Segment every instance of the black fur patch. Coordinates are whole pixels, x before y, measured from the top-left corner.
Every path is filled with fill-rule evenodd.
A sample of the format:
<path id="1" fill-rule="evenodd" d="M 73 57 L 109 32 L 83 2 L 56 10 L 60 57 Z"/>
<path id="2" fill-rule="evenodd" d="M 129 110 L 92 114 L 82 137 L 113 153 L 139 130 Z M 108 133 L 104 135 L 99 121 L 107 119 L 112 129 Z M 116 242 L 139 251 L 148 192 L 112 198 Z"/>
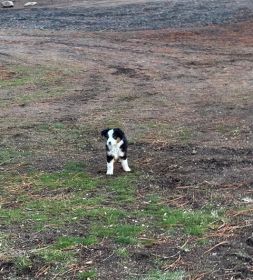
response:
<path id="1" fill-rule="evenodd" d="M 108 128 L 101 131 L 101 136 L 108 138 L 108 131 L 111 129 Z"/>

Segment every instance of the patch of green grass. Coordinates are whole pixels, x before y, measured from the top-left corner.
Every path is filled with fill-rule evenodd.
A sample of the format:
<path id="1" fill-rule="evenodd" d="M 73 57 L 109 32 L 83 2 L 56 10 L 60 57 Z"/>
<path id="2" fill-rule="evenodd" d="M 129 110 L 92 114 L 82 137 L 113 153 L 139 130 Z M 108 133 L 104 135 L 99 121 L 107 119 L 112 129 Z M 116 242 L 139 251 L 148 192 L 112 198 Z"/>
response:
<path id="1" fill-rule="evenodd" d="M 217 223 L 221 221 L 223 216 L 222 210 L 219 214 L 218 212 L 214 215 L 213 211 L 209 210 L 200 210 L 192 211 L 194 210 L 175 209 L 164 206 L 160 204 L 150 203 L 144 210 L 141 214 L 142 216 L 151 217 L 153 222 L 156 226 L 161 227 L 165 229 L 171 229 L 180 228 L 187 234 L 197 236 L 202 236 L 210 227 L 213 223 Z"/>
<path id="2" fill-rule="evenodd" d="M 10 224 L 19 222 L 24 220 L 23 210 L 21 209 L 0 209 L 0 218 L 2 222 L 2 224 L 10 225 Z"/>
<path id="3" fill-rule="evenodd" d="M 135 194 L 135 190 L 136 174 L 127 174 L 129 175 L 122 176 L 107 180 L 107 182 L 109 189 L 113 195 L 117 198 L 117 202 L 120 203 L 133 203 L 135 200 L 136 195 Z"/>
<path id="4" fill-rule="evenodd" d="M 86 215 L 92 223 L 91 222 L 91 226 L 90 235 L 91 235 L 98 239 L 102 239 L 106 238 L 113 239 L 115 242 L 123 244 L 137 244 L 137 237 L 141 231 L 141 227 L 135 226 L 136 225 L 127 224 L 123 221 L 127 218 L 127 213 L 126 211 L 114 208 L 102 207 L 104 208 L 98 208 L 87 211 Z"/>
<path id="5" fill-rule="evenodd" d="M 94 140 L 90 137 L 84 137 L 87 135 L 87 131 L 84 131 L 82 127 L 77 126 L 73 126 L 73 124 L 67 125 L 69 124 L 56 122 L 57 123 L 46 123 L 38 124 L 35 128 L 37 138 L 40 139 L 41 143 L 44 147 L 43 150 L 47 150 L 53 153 L 56 151 L 63 153 L 68 152 L 70 150 L 74 152 L 79 151 L 79 152 L 85 150 L 93 146 Z"/>
<path id="6" fill-rule="evenodd" d="M 57 172 L 51 173 L 44 173 L 39 176 L 37 180 L 36 185 L 42 188 L 42 187 L 46 187 L 50 189 L 68 188 L 71 189 L 78 191 L 79 190 L 91 190 L 95 188 L 98 184 L 99 181 L 94 178 L 90 178 L 90 176 L 85 172 L 81 171 L 81 166 L 78 167 L 80 171 L 76 172 L 76 171 L 65 170 Z"/>
<path id="7" fill-rule="evenodd" d="M 4 192 L 4 205 L 9 198 L 11 203 L 15 197 L 15 208 L 0 208 L 0 218 L 3 225 L 18 224 L 28 232 L 38 231 L 42 233 L 50 228 L 59 230 L 72 227 L 84 221 L 86 228 L 83 236 L 68 235 L 59 237 L 51 243 L 40 244 L 40 248 L 33 248 L 31 251 L 27 250 L 27 255 L 16 258 L 15 263 L 16 271 L 23 273 L 29 271 L 32 267 L 34 260 L 40 261 L 42 265 L 49 267 L 48 275 L 64 275 L 71 265 L 80 264 L 78 249 L 84 246 L 91 247 L 107 239 L 114 245 L 114 253 L 122 263 L 128 263 L 130 258 L 128 249 L 130 245 L 145 247 L 153 246 L 157 241 L 157 228 L 159 233 L 169 233 L 173 237 L 173 233 L 182 235 L 205 236 L 204 233 L 214 226 L 218 226 L 223 218 L 223 211 L 214 211 L 211 203 L 201 210 L 178 209 L 167 207 L 166 202 L 161 193 L 147 191 L 145 198 L 137 194 L 136 182 L 138 182 L 138 174 L 133 173 L 114 177 L 95 177 L 87 173 L 84 163 L 74 162 L 69 162 L 63 169 L 57 172 L 50 172 L 42 173 L 37 171 L 22 175 L 0 174 L 0 182 L 7 183 L 10 193 Z M 181 271 L 164 271 L 156 270 L 144 275 L 140 275 L 138 279 L 143 280 L 182 280 L 186 275 Z M 74 277 L 80 279 L 96 279 L 97 275 L 91 264 L 88 271 L 83 271 Z M 6 236 L 0 236 L 0 249 L 5 253 L 10 247 Z M 162 267 L 164 260 L 157 258 L 153 264 L 154 268 Z M 56 125 L 56 129 L 66 129 L 62 125 Z M 130 275 L 128 279 L 136 279 Z"/>
<path id="8" fill-rule="evenodd" d="M 97 244 L 98 242 L 97 238 L 95 236 L 81 237 L 67 236 L 63 236 L 65 237 L 60 237 L 53 246 L 55 248 L 60 250 L 61 249 L 71 248 L 72 247 L 78 245 L 90 246 L 91 245 Z"/>
<path id="9" fill-rule="evenodd" d="M 191 141 L 193 137 L 193 133 L 189 128 L 185 127 L 181 127 L 177 132 L 177 139 L 182 142 L 185 143 L 186 143 Z"/>
<path id="10" fill-rule="evenodd" d="M 209 212 L 201 211 L 202 210 L 196 211 L 190 211 L 169 209 L 166 211 L 164 211 L 161 225 L 164 226 L 168 228 L 178 226 L 183 228 L 184 232 L 190 235 L 199 236 L 203 235 L 203 233 L 207 231 L 209 227 L 213 222 L 217 221 L 217 218 L 212 216 L 213 215 Z"/>
<path id="11" fill-rule="evenodd" d="M 218 124 L 215 128 L 216 131 L 223 135 L 227 137 L 233 137 L 231 138 L 238 137 L 241 135 L 241 129 L 238 127 L 233 126 L 230 124 L 220 123 L 222 124 Z"/>
<path id="12" fill-rule="evenodd" d="M 46 199 L 38 200 L 34 202 L 27 203 L 26 207 L 22 213 L 23 215 L 22 219 L 28 219 L 34 223 L 34 226 L 38 226 L 40 228 L 45 226 L 49 224 L 57 226 L 63 225 L 67 223 L 71 223 L 79 220 L 85 217 L 89 217 L 94 216 L 94 221 L 100 218 L 99 213 L 95 214 L 89 211 L 95 211 L 88 206 L 95 204 L 99 209 L 98 204 L 99 198 L 85 199 L 77 197 L 72 198 L 60 200 L 52 200 Z"/>
<path id="13" fill-rule="evenodd" d="M 55 200 L 57 201 L 46 199 L 42 199 L 34 202 L 31 202 L 26 205 L 27 212 L 24 213 L 26 220 L 30 215 L 30 220 L 39 225 L 39 224 L 44 225 L 48 223 L 58 225 L 62 225 L 67 221 L 76 219 L 81 216 L 80 209 L 76 207 L 76 204 L 72 204 L 74 200 L 68 199 L 70 200 L 63 199 L 65 200 Z"/>
<path id="14" fill-rule="evenodd" d="M 65 165 L 64 169 L 66 172 L 75 173 L 83 172 L 84 174 L 85 170 L 85 164 L 82 162 L 69 162 Z M 93 179 L 94 181 L 94 178 Z"/>
<path id="15" fill-rule="evenodd" d="M 11 209 L 0 209 L 0 216 L 5 224 L 29 222 L 33 227 L 41 230 L 49 225 L 53 225 L 59 227 L 79 220 L 85 218 L 89 221 L 89 231 L 87 234 L 98 240 L 104 238 L 112 239 L 116 242 L 122 244 L 134 244 L 138 243 L 138 236 L 147 229 L 152 231 L 158 228 L 165 230 L 181 229 L 186 234 L 197 236 L 202 236 L 213 224 L 218 225 L 222 217 L 222 212 L 215 212 L 210 208 L 195 211 L 169 208 L 164 205 L 162 200 L 159 195 L 153 194 L 146 195 L 148 203 L 146 207 L 140 210 L 129 211 L 123 208 L 136 202 L 136 194 L 135 183 L 137 179 L 136 174 L 130 174 L 113 178 L 97 178 L 92 177 L 85 172 L 85 166 L 81 163 L 70 162 L 65 166 L 64 170 L 58 172 L 37 174 L 31 174 L 30 183 L 37 192 L 46 190 L 62 190 L 62 196 L 50 197 L 42 197 L 31 201 L 28 194 L 19 195 L 20 208 Z M 86 241 L 81 240 L 65 240 L 67 246 L 68 242 L 73 245 Z M 140 222 L 133 224 L 128 222 L 131 217 L 135 217 Z M 100 191 L 101 185 L 105 185 L 107 192 L 105 193 Z M 111 207 L 105 207 L 104 201 L 111 202 Z M 148 227 L 142 227 L 143 223 Z"/>
<path id="16" fill-rule="evenodd" d="M 22 86 L 30 82 L 31 82 L 32 78 L 28 76 L 18 76 L 18 77 L 16 76 L 15 78 L 8 80 L 0 80 L 0 86 L 3 88 L 15 87 Z"/>
<path id="17" fill-rule="evenodd" d="M 42 250 L 36 254 L 41 257 L 44 262 L 49 263 L 53 263 L 53 264 L 57 262 L 57 263 L 66 264 L 75 261 L 75 257 L 73 252 L 69 251 L 64 251 L 56 249 L 50 248 L 48 248 L 46 249 Z"/>
<path id="18" fill-rule="evenodd" d="M 129 253 L 127 249 L 127 248 L 122 247 L 120 248 L 119 248 L 115 250 L 115 254 L 120 257 L 125 259 L 129 257 Z"/>
<path id="19" fill-rule="evenodd" d="M 135 190 L 132 185 L 133 177 L 127 176 L 120 178 L 116 178 L 108 179 L 92 177 L 85 172 L 85 166 L 81 163 L 69 162 L 64 169 L 58 172 L 46 173 L 38 173 L 34 172 L 26 175 L 25 180 L 27 185 L 31 186 L 32 190 L 37 193 L 44 192 L 56 191 L 56 197 L 52 196 L 38 196 L 35 200 L 30 198 L 28 193 L 20 187 L 25 183 L 22 178 L 16 183 L 18 176 L 9 179 L 8 185 L 16 185 L 20 189 L 18 198 L 19 202 L 19 207 L 12 209 L 0 209 L 0 216 L 4 224 L 19 223 L 28 223 L 39 230 L 49 225 L 53 225 L 57 227 L 62 226 L 67 223 L 71 223 L 79 220 L 85 217 L 92 223 L 98 222 L 107 227 L 119 223 L 127 217 L 127 212 L 119 207 L 104 207 L 103 200 L 109 199 L 99 192 L 101 184 L 107 184 L 112 193 L 112 199 L 118 202 L 119 198 L 124 197 L 124 201 L 131 201 Z M 130 239 L 123 242 L 132 242 Z M 1 179 L 5 180 L 6 176 Z"/>
<path id="20" fill-rule="evenodd" d="M 98 213 L 97 217 L 94 213 L 89 214 L 90 209 L 90 205 L 99 205 L 99 198 L 84 199 L 78 195 L 68 199 L 66 198 L 57 200 L 51 199 L 43 199 L 31 201 L 27 197 L 19 208 L 11 209 L 0 209 L 0 217 L 3 224 L 9 225 L 13 223 L 21 224 L 25 223 L 38 229 L 38 230 L 42 230 L 45 226 L 52 225 L 56 227 L 62 226 L 67 223 L 72 223 L 79 220 L 86 216 L 94 216 L 94 220 L 100 217 Z"/>
<path id="21" fill-rule="evenodd" d="M 0 81 L 0 86 L 3 88 L 8 87 L 13 87 L 22 86 L 29 83 L 33 83 L 37 80 L 41 79 L 45 74 L 45 68 L 41 67 L 32 67 L 24 65 L 11 65 L 8 70 L 13 71 L 11 72 L 16 74 L 9 79 Z"/>
<path id="22" fill-rule="evenodd" d="M 138 237 L 141 233 L 143 229 L 142 228 L 141 226 L 128 224 L 115 224 L 109 225 L 111 226 L 95 223 L 97 224 L 93 224 L 92 231 L 93 235 L 97 236 L 97 237 L 102 239 L 105 238 L 112 238 L 116 243 L 125 244 L 134 244 L 138 243 Z"/>
<path id="23" fill-rule="evenodd" d="M 54 123 L 45 123 L 39 124 L 36 128 L 38 129 L 36 130 L 43 131 L 58 130 L 66 129 L 66 125 L 62 123 L 58 122 Z"/>
<path id="24" fill-rule="evenodd" d="M 16 160 L 26 156 L 28 154 L 23 151 L 19 150 L 16 150 L 12 148 L 1 148 L 0 153 L 0 165 L 1 165 L 13 162 L 13 161 L 17 161 Z"/>
<path id="25" fill-rule="evenodd" d="M 0 103 L 0 107 L 4 106 L 8 106 L 14 104 L 19 104 L 26 105 L 32 102 L 45 100 L 49 98 L 60 96 L 67 93 L 71 86 L 71 85 L 66 83 L 65 76 L 69 77 L 75 74 L 61 69 L 57 69 L 56 67 L 47 67 L 40 65 L 33 66 L 29 65 L 13 65 L 7 67 L 6 71 L 10 71 L 11 75 L 6 79 L 0 80 L 0 88 L 4 91 L 3 96 L 6 95 L 6 98 Z"/>
<path id="26" fill-rule="evenodd" d="M 16 268 L 20 273 L 30 269 L 32 268 L 32 262 L 29 256 L 19 256 L 15 258 L 14 263 L 14 264 Z"/>
<path id="27" fill-rule="evenodd" d="M 8 251 L 9 247 L 9 239 L 10 239 L 9 235 L 0 232 L 0 252 L 4 253 L 4 252 Z"/>
<path id="28" fill-rule="evenodd" d="M 109 225 L 118 223 L 120 219 L 122 219 L 127 216 L 127 213 L 123 210 L 115 208 L 107 207 L 97 207 L 93 209 L 91 209 L 86 211 L 85 216 L 91 218 L 96 221 L 102 221 L 104 225 Z"/>

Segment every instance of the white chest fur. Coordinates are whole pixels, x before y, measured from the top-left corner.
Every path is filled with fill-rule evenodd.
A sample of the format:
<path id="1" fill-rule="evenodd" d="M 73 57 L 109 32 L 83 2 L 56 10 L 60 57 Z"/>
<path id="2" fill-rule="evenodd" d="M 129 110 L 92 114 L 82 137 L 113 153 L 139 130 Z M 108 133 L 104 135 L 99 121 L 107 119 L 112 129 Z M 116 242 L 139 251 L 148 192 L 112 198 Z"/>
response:
<path id="1" fill-rule="evenodd" d="M 124 156 L 124 153 L 121 151 L 120 146 L 122 145 L 122 141 L 120 141 L 120 142 L 114 145 L 109 148 L 108 155 L 113 156 L 115 160 L 119 159 L 119 158 Z"/>

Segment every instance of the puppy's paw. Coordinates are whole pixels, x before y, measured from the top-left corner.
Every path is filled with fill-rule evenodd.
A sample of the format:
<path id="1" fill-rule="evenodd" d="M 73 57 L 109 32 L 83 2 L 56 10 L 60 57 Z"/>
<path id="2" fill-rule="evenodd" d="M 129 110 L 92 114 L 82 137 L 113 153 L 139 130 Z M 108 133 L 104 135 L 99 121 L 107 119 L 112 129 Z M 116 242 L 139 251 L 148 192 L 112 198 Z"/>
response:
<path id="1" fill-rule="evenodd" d="M 128 166 L 128 168 L 124 168 L 124 171 L 127 172 L 131 172 L 131 170 Z"/>
<path id="2" fill-rule="evenodd" d="M 113 172 L 107 171 L 106 175 L 111 175 L 109 176 L 113 175 Z"/>

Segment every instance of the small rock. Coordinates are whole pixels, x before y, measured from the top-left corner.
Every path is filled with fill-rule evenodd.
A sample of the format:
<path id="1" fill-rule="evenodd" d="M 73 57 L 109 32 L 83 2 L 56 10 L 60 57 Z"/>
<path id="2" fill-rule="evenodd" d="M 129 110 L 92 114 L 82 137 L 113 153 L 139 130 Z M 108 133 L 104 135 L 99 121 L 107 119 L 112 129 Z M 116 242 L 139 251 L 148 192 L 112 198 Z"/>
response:
<path id="1" fill-rule="evenodd" d="M 10 8 L 14 7 L 14 5 L 13 1 L 4 1 L 1 3 L 3 8 Z"/>
<path id="2" fill-rule="evenodd" d="M 196 149 L 193 149 L 192 152 L 193 155 L 197 154 L 197 153 Z"/>
<path id="3" fill-rule="evenodd" d="M 38 5 L 37 4 L 37 2 L 28 2 L 24 4 L 25 7 L 30 6 Z"/>

